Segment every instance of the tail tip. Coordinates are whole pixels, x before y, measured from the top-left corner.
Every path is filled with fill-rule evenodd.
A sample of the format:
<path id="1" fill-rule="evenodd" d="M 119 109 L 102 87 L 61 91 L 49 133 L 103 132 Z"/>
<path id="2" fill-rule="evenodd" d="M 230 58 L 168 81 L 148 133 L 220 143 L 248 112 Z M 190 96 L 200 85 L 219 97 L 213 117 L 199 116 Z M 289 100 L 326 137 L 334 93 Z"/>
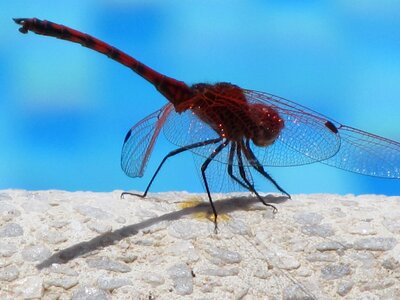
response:
<path id="1" fill-rule="evenodd" d="M 29 19 L 25 18 L 13 18 L 14 22 L 17 24 L 22 26 L 19 30 L 20 32 L 25 34 L 26 33 L 28 32 L 28 29 L 26 25 L 26 21 Z"/>
<path id="2" fill-rule="evenodd" d="M 12 18 L 14 22 L 20 25 L 23 25 L 23 22 L 28 19 L 26 18 Z"/>

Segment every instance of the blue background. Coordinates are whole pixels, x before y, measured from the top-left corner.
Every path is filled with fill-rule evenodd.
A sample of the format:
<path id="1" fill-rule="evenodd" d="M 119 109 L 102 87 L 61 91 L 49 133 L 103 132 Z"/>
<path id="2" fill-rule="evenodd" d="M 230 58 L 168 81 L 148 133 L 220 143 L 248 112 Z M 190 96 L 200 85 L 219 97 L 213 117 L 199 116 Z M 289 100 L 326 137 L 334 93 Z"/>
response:
<path id="1" fill-rule="evenodd" d="M 0 188 L 88 190 L 101 191 L 136 189 L 143 190 L 161 158 L 174 147 L 163 139 L 157 143 L 144 177 L 140 179 L 127 178 L 120 168 L 120 152 L 124 136 L 132 125 L 163 105 L 166 101 L 145 81 L 126 68 L 99 54 L 71 43 L 33 34 L 21 35 L 11 17 L 36 17 L 63 24 L 95 36 L 132 55 L 160 72 L 188 83 L 228 81 L 246 88 L 268 92 L 290 99 L 329 116 L 337 121 L 399 141 L 400 135 L 400 2 L 387 0 L 346 1 L 231 1 L 102 0 L 98 1 L 6 1 L 0 5 Z M 319 164 L 293 168 L 271 168 L 270 173 L 289 193 L 378 193 L 392 195 L 400 195 L 400 181 L 361 176 Z M 167 163 L 154 184 L 152 191 L 186 190 L 199 193 L 203 190 L 190 154 L 183 154 Z M 257 187 L 261 192 L 275 191 L 268 182 L 258 181 Z"/>

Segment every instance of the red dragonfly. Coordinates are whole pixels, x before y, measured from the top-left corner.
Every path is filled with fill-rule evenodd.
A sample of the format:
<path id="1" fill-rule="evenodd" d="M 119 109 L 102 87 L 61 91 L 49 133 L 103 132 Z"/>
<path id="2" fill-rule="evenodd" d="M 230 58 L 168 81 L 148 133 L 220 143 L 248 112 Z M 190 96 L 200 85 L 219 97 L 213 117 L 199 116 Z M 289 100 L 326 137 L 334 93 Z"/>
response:
<path id="1" fill-rule="evenodd" d="M 138 196 L 145 197 L 156 176 L 167 159 L 188 150 L 204 158 L 201 168 L 202 177 L 213 212 L 215 226 L 217 226 L 217 212 L 213 203 L 206 171 L 211 162 L 215 161 L 226 164 L 226 172 L 235 183 L 253 193 L 265 205 L 275 207 L 265 202 L 255 189 L 251 173 L 251 168 L 259 173 L 269 181 L 281 192 L 290 198 L 289 194 L 269 175 L 263 166 L 296 166 L 318 162 L 356 173 L 378 177 L 400 179 L 400 143 L 344 125 L 299 104 L 267 93 L 244 89 L 234 84 L 223 82 L 212 84 L 201 83 L 189 85 L 159 73 L 123 52 L 91 36 L 59 24 L 32 18 L 19 18 L 13 20 L 22 27 L 18 30 L 23 33 L 32 32 L 73 42 L 101 53 L 126 66 L 151 83 L 170 102 L 145 118 L 131 128 L 125 138 L 122 149 L 121 164 L 123 170 L 129 177 L 142 177 L 155 143 L 162 128 L 168 140 L 179 147 L 165 156 L 156 170 L 143 194 L 132 194 Z"/>

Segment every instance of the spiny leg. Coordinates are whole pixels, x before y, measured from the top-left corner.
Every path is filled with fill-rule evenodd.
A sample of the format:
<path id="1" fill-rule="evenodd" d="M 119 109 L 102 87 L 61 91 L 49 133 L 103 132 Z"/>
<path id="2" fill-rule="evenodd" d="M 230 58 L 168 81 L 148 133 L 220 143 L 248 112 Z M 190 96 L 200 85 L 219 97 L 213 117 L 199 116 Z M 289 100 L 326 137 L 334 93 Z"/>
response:
<path id="1" fill-rule="evenodd" d="M 214 144 L 219 142 L 223 139 L 221 138 L 216 138 L 218 139 L 214 139 L 200 142 L 185 146 L 172 151 L 167 154 L 163 159 L 156 170 L 147 186 L 145 191 L 143 194 L 139 194 L 127 192 L 123 192 L 121 195 L 121 199 L 125 195 L 131 195 L 138 196 L 144 198 L 147 194 L 153 182 L 161 168 L 167 159 L 177 154 L 181 153 L 185 151 L 204 146 L 211 144 Z"/>
<path id="2" fill-rule="evenodd" d="M 279 191 L 288 196 L 289 200 L 291 198 L 290 194 L 286 192 L 283 188 L 281 188 L 277 182 L 266 172 L 261 164 L 258 160 L 255 155 L 252 151 L 250 147 L 249 141 L 247 138 L 246 142 L 246 146 L 242 149 L 244 149 L 244 153 L 246 157 L 250 163 L 253 167 L 255 169 L 262 175 L 272 183 Z"/>
<path id="3" fill-rule="evenodd" d="M 217 212 L 213 203 L 211 195 L 206 176 L 205 172 L 210 162 L 229 144 L 229 140 L 225 140 L 222 144 L 220 144 L 217 148 L 213 150 L 212 154 L 208 157 L 202 165 L 201 168 L 202 177 L 204 182 L 207 194 L 213 211 L 214 217 L 214 223 L 215 227 L 214 230 L 216 234 L 218 232 L 217 221 Z"/>
<path id="4" fill-rule="evenodd" d="M 277 212 L 277 208 L 274 205 L 266 203 L 264 200 L 258 193 L 255 189 L 253 184 L 251 184 L 247 177 L 244 167 L 243 161 L 241 153 L 242 149 L 244 146 L 242 141 L 238 144 L 237 151 L 238 165 L 240 174 L 242 179 L 243 179 L 248 186 L 249 191 L 253 192 L 257 197 L 259 201 L 265 205 L 266 206 L 272 207 L 274 213 Z"/>

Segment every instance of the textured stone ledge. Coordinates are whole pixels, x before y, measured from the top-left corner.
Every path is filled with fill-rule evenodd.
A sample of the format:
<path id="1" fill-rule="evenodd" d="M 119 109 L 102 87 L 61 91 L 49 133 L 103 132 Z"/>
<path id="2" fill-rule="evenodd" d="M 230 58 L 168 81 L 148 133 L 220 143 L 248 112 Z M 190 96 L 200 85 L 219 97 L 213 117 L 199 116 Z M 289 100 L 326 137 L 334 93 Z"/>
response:
<path id="1" fill-rule="evenodd" d="M 207 219 L 208 203 L 193 207 L 204 195 L 181 193 L 168 193 L 152 194 L 147 198 L 127 197 L 121 200 L 119 190 L 111 193 L 3 190 L 0 194 L 0 299 L 170 299 L 174 298 L 217 299 L 352 299 L 400 299 L 400 197 L 337 195 L 295 195 L 288 201 L 278 196 L 266 196 L 267 201 L 273 202 L 279 211 L 274 215 L 271 209 L 263 206 L 254 198 L 238 194 L 214 195 L 219 215 L 219 233 L 215 235 L 213 223 Z"/>

